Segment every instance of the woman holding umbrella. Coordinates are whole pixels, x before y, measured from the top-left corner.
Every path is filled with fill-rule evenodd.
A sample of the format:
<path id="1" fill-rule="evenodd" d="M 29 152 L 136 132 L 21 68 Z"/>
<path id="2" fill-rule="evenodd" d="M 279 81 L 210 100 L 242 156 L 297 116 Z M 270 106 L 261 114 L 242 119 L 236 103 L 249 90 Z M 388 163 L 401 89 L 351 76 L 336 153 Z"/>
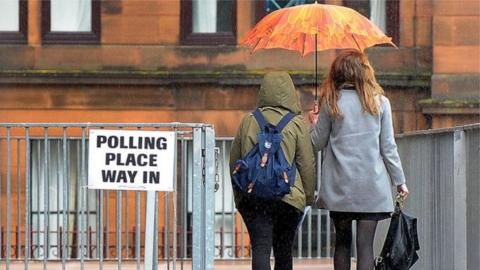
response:
<path id="1" fill-rule="evenodd" d="M 321 106 L 310 113 L 310 120 L 313 124 L 310 131 L 314 148 L 325 152 L 322 173 L 322 181 L 319 197 L 320 207 L 329 210 L 335 226 L 336 236 L 334 259 L 335 270 L 350 269 L 352 230 L 352 221 L 356 219 L 357 229 L 357 270 L 372 270 L 374 266 L 373 242 L 378 221 L 389 217 L 394 208 L 390 185 L 395 185 L 400 195 L 405 198 L 409 192 L 405 184 L 405 178 L 394 138 L 390 102 L 383 94 L 383 90 L 375 79 L 374 72 L 365 54 L 357 50 L 349 49 L 339 53 L 332 65 L 327 78 L 322 87 L 319 102 Z"/>

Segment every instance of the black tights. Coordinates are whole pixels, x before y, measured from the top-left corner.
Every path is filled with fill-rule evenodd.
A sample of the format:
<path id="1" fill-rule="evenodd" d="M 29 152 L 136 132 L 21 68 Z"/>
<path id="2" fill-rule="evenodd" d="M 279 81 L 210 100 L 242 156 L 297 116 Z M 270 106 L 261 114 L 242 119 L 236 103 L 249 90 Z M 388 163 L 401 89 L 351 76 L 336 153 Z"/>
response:
<path id="1" fill-rule="evenodd" d="M 373 242 L 378 221 L 372 220 L 357 220 L 357 237 L 356 241 L 357 257 L 357 270 L 373 270 L 374 268 Z M 352 234 L 352 219 L 333 219 L 336 233 L 334 260 L 334 270 L 350 270 Z"/>

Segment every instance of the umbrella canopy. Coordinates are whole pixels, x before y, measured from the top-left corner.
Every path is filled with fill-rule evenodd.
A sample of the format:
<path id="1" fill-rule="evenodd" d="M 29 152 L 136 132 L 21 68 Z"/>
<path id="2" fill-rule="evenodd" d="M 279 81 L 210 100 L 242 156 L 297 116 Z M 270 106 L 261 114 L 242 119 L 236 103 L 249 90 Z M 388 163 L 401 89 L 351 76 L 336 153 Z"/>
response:
<path id="1" fill-rule="evenodd" d="M 365 17 L 353 9 L 341 6 L 321 4 L 315 3 L 280 9 L 264 17 L 247 35 L 241 43 L 252 47 L 254 51 L 261 49 L 281 48 L 298 51 L 304 56 L 308 53 L 330 49 L 354 48 L 362 51 L 366 48 L 379 44 L 387 43 L 395 46 L 391 39 L 384 34 L 381 29 Z"/>
<path id="2" fill-rule="evenodd" d="M 362 51 L 366 48 L 379 44 L 386 43 L 396 47 L 391 38 L 385 35 L 380 28 L 368 19 L 353 9 L 341 6 L 314 3 L 286 8 L 275 11 L 266 16 L 249 32 L 241 43 L 252 47 L 254 52 L 260 49 L 283 48 L 300 52 L 302 56 L 315 51 L 315 102 L 317 99 L 318 86 L 317 67 L 317 52 L 322 50 L 352 48 Z"/>

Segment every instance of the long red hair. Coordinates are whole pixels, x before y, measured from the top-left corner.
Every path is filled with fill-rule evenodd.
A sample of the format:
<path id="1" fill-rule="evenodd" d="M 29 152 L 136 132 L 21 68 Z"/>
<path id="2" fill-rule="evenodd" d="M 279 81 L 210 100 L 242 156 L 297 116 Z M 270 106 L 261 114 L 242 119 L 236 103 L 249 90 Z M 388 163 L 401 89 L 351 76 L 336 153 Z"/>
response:
<path id="1" fill-rule="evenodd" d="M 328 106 L 328 110 L 333 117 L 341 117 L 342 115 L 337 105 L 339 97 L 339 92 L 341 89 L 349 86 L 356 89 L 359 96 L 364 111 L 374 115 L 378 115 L 380 111 L 379 106 L 379 96 L 385 93 L 376 80 L 374 72 L 365 54 L 355 49 L 348 49 L 340 52 L 332 64 L 327 78 L 322 85 L 320 95 L 320 104 Z"/>

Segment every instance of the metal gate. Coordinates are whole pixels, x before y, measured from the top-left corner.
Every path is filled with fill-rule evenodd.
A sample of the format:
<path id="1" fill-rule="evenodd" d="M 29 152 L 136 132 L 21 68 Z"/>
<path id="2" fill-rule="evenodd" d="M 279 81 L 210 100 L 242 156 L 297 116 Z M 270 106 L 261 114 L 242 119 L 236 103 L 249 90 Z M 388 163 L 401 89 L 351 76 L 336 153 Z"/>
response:
<path id="1" fill-rule="evenodd" d="M 163 269 L 213 269 L 215 237 L 214 233 L 215 201 L 214 196 L 216 168 L 215 163 L 215 135 L 212 125 L 189 123 L 152 124 L 148 123 L 42 123 L 31 124 L 1 123 L 0 128 L 0 262 L 5 269 L 28 269 L 29 265 L 41 263 L 44 269 L 94 268 L 103 269 L 105 263 L 117 265 L 117 269 L 143 269 L 145 247 L 146 193 L 138 191 L 87 190 L 88 150 L 88 134 L 90 129 L 153 130 L 174 131 L 177 137 L 177 150 L 175 184 L 175 192 L 157 192 L 155 196 L 156 213 L 154 219 L 154 234 L 148 237 L 153 237 L 153 269 L 158 269 L 157 261 Z"/>

